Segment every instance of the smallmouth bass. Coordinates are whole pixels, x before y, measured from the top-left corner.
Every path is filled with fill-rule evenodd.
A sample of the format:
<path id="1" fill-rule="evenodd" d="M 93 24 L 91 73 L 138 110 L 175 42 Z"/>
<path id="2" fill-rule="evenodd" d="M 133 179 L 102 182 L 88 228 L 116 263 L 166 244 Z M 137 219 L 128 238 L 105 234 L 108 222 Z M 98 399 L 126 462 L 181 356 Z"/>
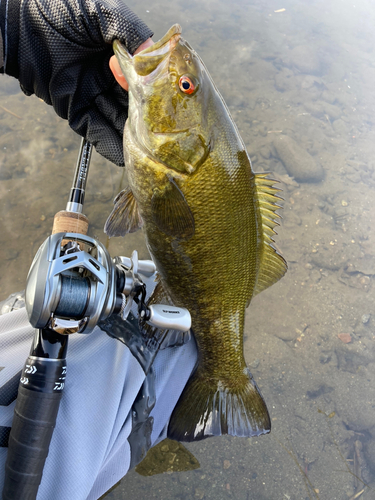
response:
<path id="1" fill-rule="evenodd" d="M 143 226 L 148 247 L 160 276 L 152 300 L 188 308 L 192 317 L 192 327 L 198 346 L 198 363 L 183 392 L 170 419 L 168 437 L 181 441 L 199 440 L 212 435 L 256 436 L 270 432 L 271 424 L 266 405 L 245 363 L 243 352 L 243 339 L 245 311 L 252 297 L 280 279 L 288 266 L 272 245 L 278 206 L 277 189 L 273 187 L 274 181 L 265 174 L 254 174 L 245 146 L 223 100 L 200 57 L 182 37 L 180 25 L 174 25 L 160 41 L 132 57 L 118 41 L 114 41 L 114 50 L 129 85 L 129 113 L 124 132 L 124 156 L 130 185 L 116 197 L 114 209 L 107 221 L 105 230 L 109 236 L 124 235 Z"/>

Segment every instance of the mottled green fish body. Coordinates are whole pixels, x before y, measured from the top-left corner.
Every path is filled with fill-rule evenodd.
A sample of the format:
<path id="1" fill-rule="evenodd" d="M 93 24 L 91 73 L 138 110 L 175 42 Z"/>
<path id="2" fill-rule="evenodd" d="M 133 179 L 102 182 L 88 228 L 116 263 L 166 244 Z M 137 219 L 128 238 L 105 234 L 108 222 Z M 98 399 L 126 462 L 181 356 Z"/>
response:
<path id="1" fill-rule="evenodd" d="M 245 310 L 254 295 L 276 282 L 286 272 L 286 262 L 272 247 L 277 205 L 277 190 L 265 174 L 254 174 L 244 144 L 221 96 L 198 55 L 181 36 L 181 28 L 175 24 L 159 42 L 133 58 L 119 42 L 114 42 L 114 49 L 124 74 L 129 83 L 129 114 L 124 133 L 124 153 L 130 186 L 115 199 L 115 207 L 106 224 L 106 232 L 111 236 L 132 232 L 143 225 L 149 250 L 156 264 L 160 279 L 153 298 L 154 302 L 164 299 L 176 305 L 188 308 L 192 317 L 192 327 L 198 345 L 199 357 L 197 367 L 184 390 L 170 420 L 168 437 L 182 441 L 191 441 L 214 435 L 254 436 L 270 432 L 270 419 L 265 403 L 245 363 L 243 352 L 243 339 Z"/>

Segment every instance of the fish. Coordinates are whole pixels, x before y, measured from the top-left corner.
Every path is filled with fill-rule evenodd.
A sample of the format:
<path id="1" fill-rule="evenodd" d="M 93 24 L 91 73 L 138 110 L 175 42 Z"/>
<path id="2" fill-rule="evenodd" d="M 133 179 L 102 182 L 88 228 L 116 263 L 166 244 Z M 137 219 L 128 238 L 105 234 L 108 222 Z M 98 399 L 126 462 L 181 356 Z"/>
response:
<path id="1" fill-rule="evenodd" d="M 192 329 L 198 348 L 197 364 L 174 409 L 168 425 L 168 438 L 180 441 L 196 441 L 217 435 L 258 436 L 270 432 L 271 422 L 265 402 L 245 362 L 243 349 L 245 312 L 253 297 L 279 280 L 286 273 L 287 263 L 274 245 L 275 226 L 279 224 L 280 191 L 266 173 L 254 174 L 245 145 L 223 99 L 199 55 L 181 35 L 181 27 L 176 24 L 158 42 L 133 56 L 117 39 L 112 46 L 129 86 L 129 109 L 124 131 L 124 155 L 129 185 L 115 198 L 115 205 L 105 225 L 105 231 L 109 237 L 123 235 L 143 227 L 148 249 L 156 265 L 159 278 L 151 301 L 188 308 L 192 318 Z"/>

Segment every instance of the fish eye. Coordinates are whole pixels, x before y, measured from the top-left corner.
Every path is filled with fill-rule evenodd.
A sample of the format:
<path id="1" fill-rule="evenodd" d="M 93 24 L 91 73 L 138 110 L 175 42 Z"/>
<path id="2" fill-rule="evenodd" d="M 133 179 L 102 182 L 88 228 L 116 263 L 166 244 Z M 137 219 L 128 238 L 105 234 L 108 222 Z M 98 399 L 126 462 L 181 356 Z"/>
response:
<path id="1" fill-rule="evenodd" d="M 184 75 L 180 78 L 179 83 L 179 87 L 182 92 L 186 94 L 191 94 L 196 90 L 196 86 L 192 80 L 189 76 Z"/>

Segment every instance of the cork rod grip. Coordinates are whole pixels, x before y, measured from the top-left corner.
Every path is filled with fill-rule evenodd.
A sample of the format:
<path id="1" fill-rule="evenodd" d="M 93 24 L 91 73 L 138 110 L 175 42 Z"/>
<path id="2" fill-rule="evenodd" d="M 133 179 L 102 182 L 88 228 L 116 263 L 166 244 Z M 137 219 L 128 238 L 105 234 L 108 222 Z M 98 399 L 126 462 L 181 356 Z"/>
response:
<path id="1" fill-rule="evenodd" d="M 71 212 L 63 210 L 55 214 L 53 226 L 52 234 L 63 232 L 77 233 L 86 235 L 88 230 L 88 226 L 89 222 L 87 217 L 83 214 L 74 212 Z"/>

